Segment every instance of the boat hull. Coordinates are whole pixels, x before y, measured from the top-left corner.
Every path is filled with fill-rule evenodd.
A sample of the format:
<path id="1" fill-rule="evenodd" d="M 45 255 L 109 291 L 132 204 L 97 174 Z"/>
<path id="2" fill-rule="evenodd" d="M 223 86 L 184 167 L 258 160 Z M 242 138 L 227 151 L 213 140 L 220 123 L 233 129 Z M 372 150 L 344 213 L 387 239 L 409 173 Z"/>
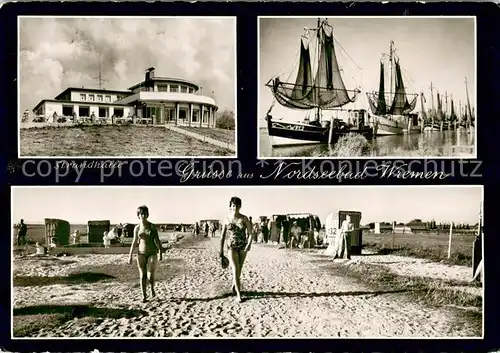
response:
<path id="1" fill-rule="evenodd" d="M 298 122 L 286 121 L 281 120 L 277 121 L 268 116 L 267 121 L 268 133 L 270 137 L 278 137 L 292 140 L 303 141 L 303 143 L 329 143 L 330 132 L 330 128 L 328 127 Z M 341 137 L 350 133 L 357 133 L 362 135 L 369 139 L 373 138 L 373 130 L 370 126 L 363 129 L 334 129 L 332 132 L 332 143 L 336 142 Z"/>
<path id="2" fill-rule="evenodd" d="M 421 133 L 421 127 L 417 125 L 412 125 L 408 126 L 407 117 L 403 116 L 394 116 L 390 117 L 382 116 L 374 116 L 375 126 L 375 135 L 379 136 L 392 135 L 401 135 L 409 133 Z"/>

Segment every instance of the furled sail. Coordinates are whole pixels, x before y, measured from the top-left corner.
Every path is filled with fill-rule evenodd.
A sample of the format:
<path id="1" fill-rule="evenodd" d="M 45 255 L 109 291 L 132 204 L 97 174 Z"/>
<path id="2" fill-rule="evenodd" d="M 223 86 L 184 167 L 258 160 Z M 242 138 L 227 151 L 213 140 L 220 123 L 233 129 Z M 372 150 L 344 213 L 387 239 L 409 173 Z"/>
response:
<path id="1" fill-rule="evenodd" d="M 295 83 L 292 93 L 292 99 L 296 101 L 304 99 L 307 95 L 310 90 L 310 86 L 312 81 L 312 74 L 309 47 L 304 45 L 303 41 L 301 39 L 301 45 L 300 58 L 299 62 L 300 64 Z"/>
<path id="2" fill-rule="evenodd" d="M 412 101 L 408 101 L 408 96 L 404 85 L 399 61 L 398 60 L 394 62 L 396 67 L 395 88 L 394 96 L 390 105 L 386 102 L 384 82 L 384 66 L 381 61 L 380 83 L 378 92 L 367 93 L 368 102 L 369 102 L 371 110 L 374 115 L 384 115 L 388 114 L 399 115 L 407 114 L 415 109 L 417 101 L 418 95 L 413 93 Z"/>
<path id="3" fill-rule="evenodd" d="M 450 119 L 453 121 L 457 119 L 457 118 L 454 108 L 454 103 L 452 98 L 451 101 L 451 108 Z"/>
<path id="4" fill-rule="evenodd" d="M 443 118 L 442 103 L 441 98 L 439 92 L 437 94 L 437 116 L 439 120 L 444 120 Z"/>
<path id="5" fill-rule="evenodd" d="M 301 45 L 298 74 L 295 83 L 282 82 L 278 77 L 273 80 L 272 91 L 277 101 L 283 106 L 295 109 L 306 109 L 321 108 L 326 109 L 340 107 L 355 101 L 356 97 L 359 92 L 355 91 L 352 97 L 349 96 L 349 92 L 346 88 L 340 73 L 340 70 L 335 52 L 333 33 L 327 34 L 323 26 L 320 29 L 320 50 L 317 73 L 313 80 L 312 78 L 310 53 L 301 40 Z"/>
<path id="6" fill-rule="evenodd" d="M 412 101 L 408 103 L 408 98 L 405 89 L 402 76 L 399 60 L 395 61 L 396 69 L 396 81 L 394 98 L 391 107 L 389 110 L 389 114 L 400 115 L 406 114 L 415 109 L 417 98 L 416 94 Z"/>
<path id="7" fill-rule="evenodd" d="M 385 99 L 384 70 L 384 65 L 381 60 L 380 75 L 380 81 L 378 95 L 377 100 L 374 99 L 375 95 L 367 93 L 368 101 L 373 114 L 378 115 L 385 115 L 387 111 L 386 103 Z"/>

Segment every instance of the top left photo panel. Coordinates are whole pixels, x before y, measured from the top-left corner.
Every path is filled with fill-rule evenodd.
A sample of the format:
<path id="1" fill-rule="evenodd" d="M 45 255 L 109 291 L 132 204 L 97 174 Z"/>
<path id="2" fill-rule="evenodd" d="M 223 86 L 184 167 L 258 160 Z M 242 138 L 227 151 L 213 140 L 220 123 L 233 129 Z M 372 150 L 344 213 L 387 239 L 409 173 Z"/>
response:
<path id="1" fill-rule="evenodd" d="M 20 158 L 108 158 L 160 158 L 164 157 L 231 158 L 237 157 L 236 17 L 62 17 L 18 16 L 18 107 L 19 125 L 18 153 Z"/>

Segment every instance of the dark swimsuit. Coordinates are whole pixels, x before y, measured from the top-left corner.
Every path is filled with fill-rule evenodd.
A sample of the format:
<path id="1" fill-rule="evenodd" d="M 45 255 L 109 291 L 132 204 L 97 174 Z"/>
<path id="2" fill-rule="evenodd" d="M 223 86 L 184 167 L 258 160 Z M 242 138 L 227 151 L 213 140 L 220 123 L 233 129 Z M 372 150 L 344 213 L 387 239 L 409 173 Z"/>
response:
<path id="1" fill-rule="evenodd" d="M 158 255 L 157 254 L 157 247 L 154 241 L 154 237 L 152 233 L 152 229 L 151 228 L 147 230 L 146 230 L 138 235 L 140 239 L 143 239 L 146 243 L 146 249 L 144 252 L 138 251 L 138 257 L 142 257 L 147 261 L 149 257 Z"/>
<path id="2" fill-rule="evenodd" d="M 238 225 L 234 223 L 229 223 L 227 230 L 228 232 L 227 244 L 227 248 L 231 250 L 243 251 L 247 245 L 247 239 L 245 233 L 245 228 Z"/>

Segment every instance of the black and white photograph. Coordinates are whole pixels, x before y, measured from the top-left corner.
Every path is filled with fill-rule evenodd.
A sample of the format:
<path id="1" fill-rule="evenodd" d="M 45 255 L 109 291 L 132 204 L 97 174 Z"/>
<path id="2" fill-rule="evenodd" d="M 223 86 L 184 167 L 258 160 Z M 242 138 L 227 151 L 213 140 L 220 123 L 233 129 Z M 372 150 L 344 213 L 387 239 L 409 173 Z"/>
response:
<path id="1" fill-rule="evenodd" d="M 18 75 L 19 157 L 186 157 L 236 157 L 236 17 L 44 17 L 18 16 Z"/>
<path id="2" fill-rule="evenodd" d="M 483 338 L 483 186 L 405 186 L 253 186 L 249 187 L 47 186 L 12 186 L 11 202 L 12 240 L 12 338 L 117 338 L 121 337 L 302 338 Z"/>
<path id="3" fill-rule="evenodd" d="M 406 16 L 400 17 L 258 17 L 258 154 L 260 158 L 347 158 L 476 158 L 476 17 L 423 17 Z"/>

